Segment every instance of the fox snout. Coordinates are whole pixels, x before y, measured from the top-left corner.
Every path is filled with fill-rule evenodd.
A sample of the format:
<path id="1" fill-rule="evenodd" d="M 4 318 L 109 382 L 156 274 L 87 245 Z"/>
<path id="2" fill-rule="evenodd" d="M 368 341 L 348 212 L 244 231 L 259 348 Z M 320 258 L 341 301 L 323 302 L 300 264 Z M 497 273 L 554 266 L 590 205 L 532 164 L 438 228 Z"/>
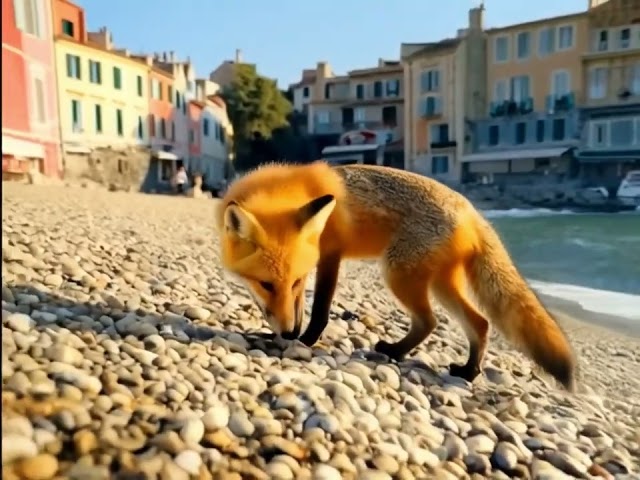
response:
<path id="1" fill-rule="evenodd" d="M 265 319 L 273 331 L 278 334 L 284 339 L 289 340 L 297 339 L 300 335 L 304 312 L 303 300 L 301 295 L 284 308 L 272 309 L 269 305 L 261 304 L 262 309 Z"/>

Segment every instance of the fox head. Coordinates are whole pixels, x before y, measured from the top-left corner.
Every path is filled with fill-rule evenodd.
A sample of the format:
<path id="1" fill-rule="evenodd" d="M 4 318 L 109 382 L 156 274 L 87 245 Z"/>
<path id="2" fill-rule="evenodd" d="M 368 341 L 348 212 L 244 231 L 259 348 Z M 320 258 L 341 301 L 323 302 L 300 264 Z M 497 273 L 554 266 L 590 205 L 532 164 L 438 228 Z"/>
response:
<path id="1" fill-rule="evenodd" d="M 300 335 L 304 312 L 304 292 L 307 276 L 317 265 L 320 254 L 320 237 L 337 202 L 333 195 L 324 195 L 298 207 L 272 212 L 262 209 L 253 212 L 247 207 L 233 201 L 228 202 L 219 215 L 218 225 L 220 229 L 221 257 L 223 266 L 242 280 L 261 309 L 267 322 L 272 330 L 286 339 L 295 339 Z"/>

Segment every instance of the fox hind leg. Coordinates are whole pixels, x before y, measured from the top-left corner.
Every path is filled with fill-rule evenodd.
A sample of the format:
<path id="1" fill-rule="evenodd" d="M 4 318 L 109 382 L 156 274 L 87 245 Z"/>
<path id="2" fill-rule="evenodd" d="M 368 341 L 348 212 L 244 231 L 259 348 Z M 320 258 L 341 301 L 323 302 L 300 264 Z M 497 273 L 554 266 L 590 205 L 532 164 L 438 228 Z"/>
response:
<path id="1" fill-rule="evenodd" d="M 431 307 L 428 295 L 428 288 L 431 275 L 429 271 L 411 269 L 411 272 L 401 268 L 394 269 L 387 266 L 385 275 L 389 288 L 398 299 L 411 314 L 411 324 L 408 333 L 399 341 L 392 343 L 381 340 L 374 347 L 375 351 L 385 354 L 395 360 L 400 360 L 407 354 L 425 340 L 436 327 L 437 321 Z"/>
<path id="2" fill-rule="evenodd" d="M 463 364 L 452 363 L 449 367 L 449 371 L 452 376 L 459 377 L 471 382 L 481 373 L 484 358 L 488 346 L 489 330 L 489 322 L 468 299 L 466 293 L 467 282 L 464 268 L 462 264 L 458 264 L 438 275 L 438 281 L 433 290 L 443 307 L 460 321 L 469 342 L 469 352 L 467 361 Z"/>

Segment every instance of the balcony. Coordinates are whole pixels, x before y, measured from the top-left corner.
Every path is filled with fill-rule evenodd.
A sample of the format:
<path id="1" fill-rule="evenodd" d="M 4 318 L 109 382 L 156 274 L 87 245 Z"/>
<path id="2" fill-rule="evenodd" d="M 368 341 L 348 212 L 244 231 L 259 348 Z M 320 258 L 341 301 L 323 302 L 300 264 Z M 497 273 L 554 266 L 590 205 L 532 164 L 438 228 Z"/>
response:
<path id="1" fill-rule="evenodd" d="M 316 121 L 313 127 L 312 133 L 316 135 L 322 135 L 339 134 L 343 133 L 343 126 L 341 122 L 319 123 Z"/>
<path id="2" fill-rule="evenodd" d="M 534 105 L 533 98 L 529 97 L 519 101 L 512 100 L 498 101 L 490 103 L 490 115 L 492 118 L 509 116 L 525 115 L 534 112 Z"/>
<path id="3" fill-rule="evenodd" d="M 346 122 L 342 124 L 345 131 L 360 129 L 377 130 L 393 129 L 397 127 L 397 123 L 393 122 L 389 122 L 387 123 L 379 121 L 361 121 L 359 122 Z"/>
<path id="4" fill-rule="evenodd" d="M 552 114 L 571 111 L 575 108 L 575 93 L 569 93 L 567 94 L 559 95 L 555 94 L 547 95 L 545 102 L 546 110 L 547 113 Z"/>

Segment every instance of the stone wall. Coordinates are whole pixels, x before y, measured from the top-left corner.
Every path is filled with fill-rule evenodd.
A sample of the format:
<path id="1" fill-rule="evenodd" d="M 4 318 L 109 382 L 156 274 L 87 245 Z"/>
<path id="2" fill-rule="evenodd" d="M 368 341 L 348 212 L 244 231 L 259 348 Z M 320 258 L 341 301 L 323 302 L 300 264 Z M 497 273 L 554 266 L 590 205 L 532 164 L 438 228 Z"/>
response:
<path id="1" fill-rule="evenodd" d="M 64 153 L 64 181 L 83 181 L 88 180 L 108 187 L 114 190 L 139 190 L 148 171 L 150 163 L 150 151 L 145 148 L 132 147 L 122 150 L 115 150 L 108 148 L 98 148 L 87 154 L 77 153 Z"/>

